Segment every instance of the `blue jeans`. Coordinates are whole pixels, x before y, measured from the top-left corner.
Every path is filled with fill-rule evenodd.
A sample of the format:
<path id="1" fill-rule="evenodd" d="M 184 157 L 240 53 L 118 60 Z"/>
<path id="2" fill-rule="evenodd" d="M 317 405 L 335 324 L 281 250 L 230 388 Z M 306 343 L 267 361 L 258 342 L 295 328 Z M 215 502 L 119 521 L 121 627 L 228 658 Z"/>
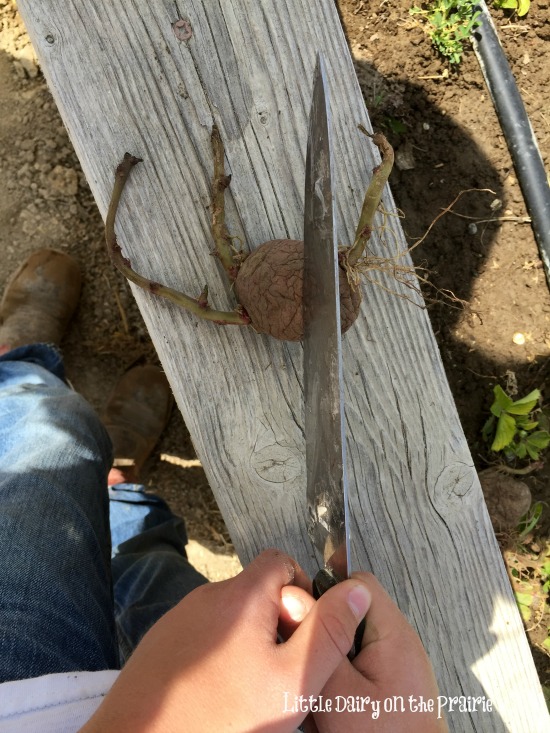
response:
<path id="1" fill-rule="evenodd" d="M 110 439 L 92 407 L 65 384 L 62 360 L 54 347 L 37 344 L 18 348 L 0 357 L 0 682 L 70 671 L 94 671 L 120 668 L 148 628 L 192 589 L 208 581 L 188 563 L 185 551 L 187 540 L 184 522 L 172 514 L 164 501 L 134 484 L 118 484 L 107 491 L 107 476 L 113 459 Z"/>

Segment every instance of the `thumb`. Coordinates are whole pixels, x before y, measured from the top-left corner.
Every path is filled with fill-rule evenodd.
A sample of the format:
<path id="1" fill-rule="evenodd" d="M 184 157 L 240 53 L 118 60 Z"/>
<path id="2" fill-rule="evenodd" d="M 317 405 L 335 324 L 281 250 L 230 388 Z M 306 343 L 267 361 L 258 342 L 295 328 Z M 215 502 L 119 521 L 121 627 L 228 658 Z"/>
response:
<path id="1" fill-rule="evenodd" d="M 364 583 L 355 579 L 340 582 L 321 596 L 314 605 L 289 640 L 283 645 L 286 654 L 292 657 L 292 663 L 295 669 L 303 669 L 303 695 L 318 695 L 327 681 L 351 649 L 357 627 L 368 611 L 371 601 L 370 591 Z"/>

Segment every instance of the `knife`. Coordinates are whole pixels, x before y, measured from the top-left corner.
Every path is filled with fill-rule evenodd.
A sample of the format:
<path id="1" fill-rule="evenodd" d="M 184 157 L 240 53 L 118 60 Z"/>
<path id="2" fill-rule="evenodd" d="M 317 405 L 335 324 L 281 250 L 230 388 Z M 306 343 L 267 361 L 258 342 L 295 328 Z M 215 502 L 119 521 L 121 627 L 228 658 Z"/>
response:
<path id="1" fill-rule="evenodd" d="M 339 269 L 332 187 L 332 159 L 329 103 L 325 64 L 319 52 L 315 69 L 306 161 L 304 217 L 304 271 L 303 275 L 304 359 L 304 383 L 308 533 L 324 565 L 313 580 L 313 591 L 316 598 L 337 583 L 351 576 L 345 425 L 344 420 L 343 379 L 339 287 Z M 360 650 L 364 627 L 358 629 L 351 658 Z"/>

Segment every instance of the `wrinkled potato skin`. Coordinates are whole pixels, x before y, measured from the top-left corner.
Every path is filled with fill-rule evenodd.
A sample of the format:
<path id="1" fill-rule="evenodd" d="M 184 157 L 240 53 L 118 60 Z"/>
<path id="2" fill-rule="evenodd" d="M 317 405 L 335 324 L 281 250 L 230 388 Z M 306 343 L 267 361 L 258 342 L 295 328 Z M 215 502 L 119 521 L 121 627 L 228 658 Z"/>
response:
<path id="1" fill-rule="evenodd" d="M 235 293 L 239 303 L 244 307 L 251 319 L 251 325 L 258 333 L 266 333 L 279 340 L 300 341 L 303 337 L 302 298 L 303 276 L 303 241 L 278 239 L 264 243 L 244 260 L 234 284 Z M 348 330 L 358 316 L 361 301 L 361 293 L 359 288 L 351 289 L 345 271 L 340 267 L 340 296 L 342 333 Z"/>

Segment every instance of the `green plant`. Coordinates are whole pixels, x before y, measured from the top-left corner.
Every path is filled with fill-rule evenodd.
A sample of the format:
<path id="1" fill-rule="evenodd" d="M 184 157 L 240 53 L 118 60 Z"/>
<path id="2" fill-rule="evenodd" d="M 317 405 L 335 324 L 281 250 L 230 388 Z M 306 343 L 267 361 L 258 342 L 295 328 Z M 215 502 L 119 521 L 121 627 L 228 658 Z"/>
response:
<path id="1" fill-rule="evenodd" d="M 376 83 L 373 88 L 370 103 L 370 107 L 375 109 L 382 106 L 382 104 L 386 96 L 385 90 L 377 91 Z"/>
<path id="2" fill-rule="evenodd" d="M 404 134 L 407 130 L 407 126 L 403 122 L 396 118 L 391 116 L 387 115 L 384 119 L 382 124 L 389 132 L 395 135 L 399 135 Z"/>
<path id="3" fill-rule="evenodd" d="M 521 399 L 515 401 L 510 398 L 498 384 L 494 389 L 494 400 L 490 409 L 492 414 L 483 428 L 483 437 L 486 442 L 491 441 L 491 450 L 497 452 L 502 451 L 508 460 L 529 458 L 535 461 L 539 460 L 541 452 L 550 445 L 550 433 L 542 429 L 538 429 L 539 421 L 532 419 L 540 398 L 540 391 L 536 389 Z"/>
<path id="4" fill-rule="evenodd" d="M 530 8 L 530 0 L 494 0 L 493 2 L 494 6 L 500 9 L 508 10 L 512 10 L 517 13 L 518 17 L 522 17 L 526 15 Z"/>
<path id="5" fill-rule="evenodd" d="M 519 544 L 515 551 L 505 552 L 505 559 L 509 569 L 511 583 L 519 610 L 524 622 L 528 628 L 531 642 L 547 654 L 550 654 L 550 629 L 548 621 L 550 617 L 550 607 L 548 603 L 548 594 L 550 590 L 550 542 L 533 541 L 532 536 L 527 544 Z M 520 524 L 520 532 L 523 524 L 532 524 L 534 515 L 539 519 L 541 515 L 536 511 L 533 515 L 533 509 L 540 505 L 540 501 L 533 507 Z"/>
<path id="6" fill-rule="evenodd" d="M 423 3 L 421 7 L 415 6 L 410 9 L 410 14 L 422 16 L 425 22 L 426 30 L 433 44 L 442 55 L 449 59 L 450 63 L 455 64 L 460 63 L 464 50 L 464 44 L 469 41 L 470 33 L 478 24 L 477 19 L 480 13 L 476 8 L 476 0 L 434 0 Z M 501 0 L 505 2 L 512 0 Z"/>
<path id="7" fill-rule="evenodd" d="M 518 541 L 520 542 L 531 534 L 541 519 L 543 512 L 543 503 L 540 501 L 534 503 L 526 514 L 521 519 L 517 528 L 518 534 L 519 532 Z"/>

